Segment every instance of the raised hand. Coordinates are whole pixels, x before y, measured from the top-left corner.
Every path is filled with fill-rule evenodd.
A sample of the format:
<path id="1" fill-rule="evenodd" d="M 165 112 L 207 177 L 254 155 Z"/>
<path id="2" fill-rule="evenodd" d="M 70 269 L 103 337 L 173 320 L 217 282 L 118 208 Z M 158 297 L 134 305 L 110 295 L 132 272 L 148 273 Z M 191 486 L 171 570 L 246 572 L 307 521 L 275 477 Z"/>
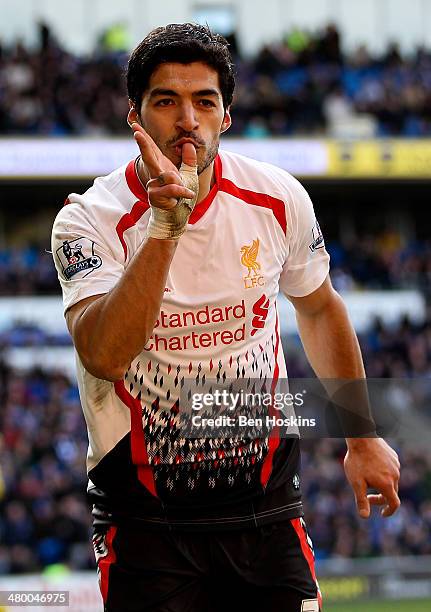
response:
<path id="1" fill-rule="evenodd" d="M 164 155 L 156 144 L 140 124 L 135 122 L 131 124 L 134 133 L 134 137 L 140 150 L 142 162 L 146 171 L 147 181 L 146 186 L 151 206 L 163 209 L 168 210 L 176 206 L 180 198 L 193 200 L 196 194 L 185 186 L 181 178 L 180 172 L 172 162 Z M 196 151 L 191 143 L 186 143 L 183 147 L 183 162 L 190 166 L 196 166 Z"/>
<path id="2" fill-rule="evenodd" d="M 199 189 L 199 182 L 197 172 L 197 157 L 195 148 L 192 143 L 185 143 L 182 147 L 182 164 L 179 170 L 161 151 L 154 141 L 138 123 L 131 123 L 135 139 L 140 149 L 142 162 L 145 166 L 146 174 L 151 178 L 145 183 L 152 210 L 147 232 L 150 237 L 161 239 L 177 239 L 185 231 L 188 219 L 197 200 Z"/>

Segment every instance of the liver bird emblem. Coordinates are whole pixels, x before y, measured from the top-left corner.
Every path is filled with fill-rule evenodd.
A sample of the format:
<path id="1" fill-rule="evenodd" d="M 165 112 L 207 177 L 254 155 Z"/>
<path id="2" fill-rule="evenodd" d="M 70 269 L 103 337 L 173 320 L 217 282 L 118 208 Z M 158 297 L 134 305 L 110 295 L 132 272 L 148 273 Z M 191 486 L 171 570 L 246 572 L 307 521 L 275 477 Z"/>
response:
<path id="1" fill-rule="evenodd" d="M 259 239 L 255 239 L 251 246 L 245 245 L 241 248 L 241 262 L 248 270 L 247 278 L 253 276 L 251 275 L 257 276 L 261 266 L 256 260 L 258 255 L 259 247 Z"/>

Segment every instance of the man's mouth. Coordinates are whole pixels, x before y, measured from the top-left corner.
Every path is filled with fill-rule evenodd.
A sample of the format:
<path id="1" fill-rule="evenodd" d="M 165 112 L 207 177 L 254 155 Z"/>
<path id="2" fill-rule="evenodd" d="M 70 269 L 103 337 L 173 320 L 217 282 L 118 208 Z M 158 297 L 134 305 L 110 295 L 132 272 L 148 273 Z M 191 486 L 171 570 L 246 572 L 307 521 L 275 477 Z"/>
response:
<path id="1" fill-rule="evenodd" d="M 191 143 L 195 148 L 196 149 L 197 149 L 201 146 L 196 141 L 191 138 L 188 138 L 184 137 L 175 142 L 174 145 L 176 147 L 182 147 L 183 145 L 187 143 Z"/>
<path id="2" fill-rule="evenodd" d="M 177 141 L 172 145 L 175 152 L 177 156 L 181 157 L 182 155 L 182 148 L 184 144 L 189 143 L 193 145 L 197 152 L 200 147 L 200 146 L 197 142 L 190 138 L 181 138 L 181 139 Z"/>
<path id="3" fill-rule="evenodd" d="M 194 138 L 188 137 L 182 137 L 169 145 L 175 152 L 178 157 L 182 157 L 182 148 L 184 144 L 188 143 L 192 144 L 197 152 L 206 144 L 199 140 L 195 140 Z"/>

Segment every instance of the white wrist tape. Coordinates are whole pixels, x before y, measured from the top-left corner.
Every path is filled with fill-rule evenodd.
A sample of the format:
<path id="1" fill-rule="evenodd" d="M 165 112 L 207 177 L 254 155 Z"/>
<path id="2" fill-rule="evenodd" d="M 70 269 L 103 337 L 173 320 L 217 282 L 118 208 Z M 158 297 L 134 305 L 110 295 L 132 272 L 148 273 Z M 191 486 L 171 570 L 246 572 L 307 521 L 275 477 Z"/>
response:
<path id="1" fill-rule="evenodd" d="M 180 198 L 176 206 L 169 210 L 165 210 L 155 207 L 151 207 L 151 214 L 147 229 L 147 236 L 159 239 L 177 239 L 185 232 L 188 220 L 197 200 L 199 189 L 199 181 L 196 167 L 182 163 L 179 171 L 185 187 L 191 190 L 195 193 L 195 197 L 191 199 Z"/>

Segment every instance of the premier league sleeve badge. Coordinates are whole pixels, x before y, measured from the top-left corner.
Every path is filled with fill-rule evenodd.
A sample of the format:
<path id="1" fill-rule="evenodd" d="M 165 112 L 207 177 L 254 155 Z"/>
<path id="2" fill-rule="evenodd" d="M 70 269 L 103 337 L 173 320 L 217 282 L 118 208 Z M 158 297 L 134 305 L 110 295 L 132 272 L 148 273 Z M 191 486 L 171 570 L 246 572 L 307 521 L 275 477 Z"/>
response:
<path id="1" fill-rule="evenodd" d="M 55 251 L 62 268 L 62 272 L 65 279 L 69 280 L 79 274 L 79 278 L 84 278 L 102 265 L 102 261 L 101 257 L 95 254 L 95 243 L 89 239 L 84 237 L 80 237 L 70 241 L 64 240 L 61 246 Z"/>

